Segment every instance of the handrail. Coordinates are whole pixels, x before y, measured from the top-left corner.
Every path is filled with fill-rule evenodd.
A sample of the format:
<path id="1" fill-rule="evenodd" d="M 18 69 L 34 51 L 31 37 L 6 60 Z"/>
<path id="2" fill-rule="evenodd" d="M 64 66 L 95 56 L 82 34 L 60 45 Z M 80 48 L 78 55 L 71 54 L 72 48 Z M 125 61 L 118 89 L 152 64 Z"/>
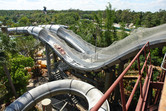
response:
<path id="1" fill-rule="evenodd" d="M 121 97 L 123 111 L 124 111 L 128 110 L 133 97 L 139 82 L 140 82 L 140 91 L 141 97 L 145 97 L 144 96 L 142 88 L 142 80 L 141 82 L 143 72 L 145 67 L 146 67 L 146 71 L 148 75 L 147 64 L 147 62 L 150 57 L 150 64 L 151 66 L 151 62 L 150 51 L 149 42 L 147 42 L 137 54 L 127 67 L 125 69 L 115 81 L 106 92 L 96 104 L 91 110 L 92 111 L 97 111 L 102 105 L 113 91 L 118 84 L 120 83 Z M 138 64 L 139 76 L 130 96 L 127 102 L 127 104 L 125 103 L 124 90 L 123 83 L 123 79 L 124 75 L 125 75 L 132 65 L 136 60 L 138 60 Z M 140 63 L 139 59 L 140 55 L 144 50 L 145 61 L 143 66 L 141 70 L 140 69 Z M 148 55 L 146 57 L 146 46 L 148 47 L 148 51 L 149 51 Z"/>
<path id="2" fill-rule="evenodd" d="M 161 67 L 165 72 L 166 70 L 166 53 L 165 53 L 161 66 Z"/>

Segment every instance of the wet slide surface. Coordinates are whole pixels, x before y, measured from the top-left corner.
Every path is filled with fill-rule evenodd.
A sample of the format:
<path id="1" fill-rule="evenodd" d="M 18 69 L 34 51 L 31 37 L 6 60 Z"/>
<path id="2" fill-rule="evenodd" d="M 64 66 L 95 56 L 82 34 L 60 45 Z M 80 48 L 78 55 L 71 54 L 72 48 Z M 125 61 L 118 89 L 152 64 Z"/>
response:
<path id="1" fill-rule="evenodd" d="M 137 52 L 145 43 L 149 41 L 150 45 L 150 46 L 157 47 L 160 45 L 163 45 L 166 41 L 166 24 L 160 26 L 151 28 L 144 28 L 138 29 L 134 31 L 127 37 L 122 40 L 114 42 L 114 43 L 107 47 L 103 48 L 96 48 L 96 54 L 95 51 L 95 46 L 92 45 L 88 43 L 83 40 L 77 35 L 70 31 L 59 26 L 49 25 L 38 27 L 24 27 L 12 28 L 8 28 L 8 32 L 27 33 L 34 35 L 39 38 L 43 42 L 48 44 L 60 58 L 70 66 L 75 69 L 85 71 L 99 71 L 103 69 L 105 69 L 119 62 L 127 59 L 132 56 L 134 56 Z M 44 29 L 40 27 L 45 27 Z"/>
<path id="2" fill-rule="evenodd" d="M 19 33 L 23 33 L 32 34 L 43 42 L 49 45 L 60 58 L 69 65 L 73 68 L 78 70 L 89 71 L 98 71 L 104 68 L 107 68 L 128 58 L 135 54 L 146 42 L 150 41 L 150 46 L 157 47 L 164 44 L 166 41 L 166 24 L 160 26 L 152 28 L 145 28 L 136 30 L 129 36 L 122 40 L 115 42 L 108 47 L 102 48 L 98 48 L 95 54 L 95 47 L 88 43 L 83 40 L 77 35 L 72 32 L 60 27 L 55 33 L 47 29 L 48 28 L 44 29 L 40 27 L 32 27 L 34 26 L 28 27 L 8 28 L 8 33 L 12 33 L 14 32 Z M 57 94 L 72 93 L 85 98 L 88 102 L 90 110 L 102 95 L 101 92 L 92 86 L 86 83 L 80 81 L 74 80 L 62 80 L 60 81 L 55 81 L 42 85 L 31 90 L 27 92 L 16 100 L 16 101 L 7 107 L 6 111 L 19 111 L 26 110 L 32 106 L 33 106 L 38 102 L 47 97 L 51 97 Z M 105 111 L 109 110 L 109 106 L 106 101 L 100 109 L 101 111 Z"/>

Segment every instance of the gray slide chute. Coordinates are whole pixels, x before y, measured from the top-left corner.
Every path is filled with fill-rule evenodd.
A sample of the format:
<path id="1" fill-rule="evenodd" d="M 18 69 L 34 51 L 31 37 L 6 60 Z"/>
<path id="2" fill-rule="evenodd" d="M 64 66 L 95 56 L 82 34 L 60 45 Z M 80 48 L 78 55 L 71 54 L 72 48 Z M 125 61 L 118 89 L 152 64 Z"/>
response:
<path id="1" fill-rule="evenodd" d="M 46 29 L 58 35 L 58 37 L 64 40 L 72 46 L 77 50 L 83 53 L 91 54 L 95 53 L 94 49 L 95 50 L 97 49 L 97 52 L 101 50 L 102 49 L 110 51 L 111 46 L 115 46 L 113 45 L 118 43 L 116 42 L 122 43 L 120 44 L 126 47 L 126 45 L 130 47 L 132 46 L 127 43 L 133 42 L 137 42 L 141 43 L 139 44 L 146 43 L 148 39 L 150 43 L 151 41 L 153 42 L 149 45 L 159 44 L 162 45 L 165 41 L 162 42 L 160 39 L 162 38 L 165 33 L 166 25 L 166 24 L 164 24 L 159 26 L 150 28 L 140 28 L 133 31 L 132 31 L 130 35 L 120 42 L 121 41 L 117 41 L 115 42 L 110 46 L 106 48 L 100 48 L 96 47 L 91 44 L 88 43 L 81 38 L 81 37 L 70 30 L 64 29 L 67 28 L 63 25 L 40 25 L 39 27 L 45 28 Z M 119 47 L 118 50 L 120 48 L 124 50 L 123 48 Z M 112 53 L 111 51 L 110 56 Z M 137 45 L 136 43 L 135 45 Z M 102 50 L 101 52 L 103 52 Z"/>
<path id="2" fill-rule="evenodd" d="M 92 53 L 95 52 L 95 47 L 86 42 L 80 38 L 75 34 L 74 33 L 63 28 L 56 28 L 59 29 L 54 31 L 61 31 L 58 33 L 65 33 L 60 36 L 64 35 L 66 38 L 71 38 L 72 42 L 74 42 L 76 38 L 77 40 L 78 41 L 74 43 L 78 45 L 83 43 L 86 48 L 82 47 L 79 47 L 86 52 L 88 49 L 91 53 L 84 53 L 79 51 L 69 46 L 72 46 L 65 42 L 67 39 L 65 41 L 60 37 L 55 34 L 51 33 L 49 30 L 43 29 L 40 27 L 28 27 L 22 28 L 24 27 L 18 28 L 8 28 L 8 32 L 27 33 L 31 33 L 29 34 L 35 35 L 41 40 L 49 45 L 62 60 L 75 69 L 82 71 L 99 71 L 102 69 L 104 69 L 114 65 L 115 64 L 127 59 L 130 57 L 134 56 L 137 52 L 145 43 L 149 41 L 151 46 L 163 45 L 166 41 L 166 24 L 160 26 L 152 28 L 144 28 L 133 31 L 130 35 L 122 40 L 115 42 L 108 47 L 102 48 L 97 48 L 96 53 Z M 50 28 L 51 30 L 51 26 L 45 26 Z M 60 50 L 64 50 L 62 54 Z M 52 28 L 54 27 L 53 25 Z"/>
<path id="3" fill-rule="evenodd" d="M 35 88 L 25 93 L 12 103 L 4 110 L 7 111 L 25 111 L 29 110 L 33 106 L 45 98 L 49 98 L 56 95 L 63 94 L 73 94 L 78 96 L 81 97 L 87 101 L 89 106 L 88 110 L 90 110 L 98 101 L 102 96 L 103 94 L 97 89 L 93 86 L 87 83 L 77 80 L 71 80 L 67 79 L 65 80 L 60 80 L 47 83 L 46 83 Z M 99 110 L 100 111 L 108 111 L 110 110 L 108 101 L 106 101 L 101 107 Z"/>
<path id="4" fill-rule="evenodd" d="M 152 28 L 144 28 L 136 30 L 133 32 L 127 37 L 122 40 L 115 42 L 111 45 L 109 47 L 103 48 L 97 48 L 97 49 L 96 53 L 93 53 L 95 49 L 93 45 L 91 45 L 84 41 L 77 35 L 72 32 L 67 30 L 63 28 L 60 28 L 56 31 L 57 35 L 52 33 L 49 31 L 40 27 L 32 27 L 34 26 L 26 27 L 8 28 L 8 33 L 24 33 L 31 34 L 35 36 L 42 41 L 48 44 L 60 58 L 68 64 L 75 69 L 81 70 L 84 71 L 98 71 L 104 68 L 107 68 L 126 59 L 127 59 L 133 55 L 135 55 L 138 50 L 147 42 L 149 41 L 150 42 L 150 46 L 155 46 L 162 45 L 166 43 L 166 24 L 160 26 Z M 16 100 L 16 102 L 10 105 L 7 109 L 12 111 L 12 108 L 23 108 L 22 106 L 25 106 L 24 108 L 28 108 L 27 106 L 30 106 L 35 104 L 40 100 L 53 94 L 54 93 L 50 91 L 58 90 L 56 93 L 67 92 L 67 91 L 67 90 L 61 90 L 60 92 L 58 89 L 65 89 L 68 83 L 62 82 L 64 84 L 57 83 L 51 82 L 38 87 L 36 90 L 36 88 L 29 91 L 22 96 Z M 88 98 L 89 96 L 83 94 L 90 94 L 88 95 L 95 97 L 89 93 L 86 92 L 86 87 L 84 90 L 83 83 L 82 85 L 78 87 L 74 90 L 81 88 L 77 90 L 84 91 L 80 93 L 79 94 L 76 90 L 75 93 L 79 95 L 81 95 L 82 94 L 87 100 L 89 104 L 89 108 L 93 107 L 94 103 L 90 101 L 90 99 L 94 99 L 97 97 L 96 95 L 95 98 Z M 87 47 L 82 47 L 82 45 L 76 50 L 68 45 L 66 42 L 67 42 L 74 47 L 78 47 L 78 45 L 80 42 L 84 44 Z M 73 91 L 70 91 L 75 89 L 73 87 L 72 89 L 70 84 L 70 88 L 68 91 L 72 92 Z M 63 36 L 70 39 L 63 40 Z M 58 31 L 59 30 L 61 34 L 61 37 L 59 36 Z M 85 51 L 78 50 L 80 48 L 81 48 Z M 100 109 L 103 110 L 104 106 Z M 77 38 L 77 42 L 75 42 L 76 40 Z M 72 42 L 68 41 L 72 40 Z M 50 85 L 53 84 L 54 83 L 54 85 Z M 108 107 L 108 105 L 105 106 Z"/>
<path id="5" fill-rule="evenodd" d="M 7 30 L 9 34 L 15 33 L 22 34 L 31 34 L 37 37 L 41 34 L 40 33 L 44 31 L 44 29 L 40 27 L 31 26 L 27 26 L 25 27 L 20 27 L 8 28 Z"/>
<path id="6" fill-rule="evenodd" d="M 78 36 L 70 31 L 70 34 L 69 32 L 68 34 L 69 30 L 65 30 L 65 26 L 61 25 L 40 25 L 38 26 L 46 29 L 54 33 L 59 37 L 64 40 L 68 43 L 74 48 L 78 51 L 82 53 L 85 53 L 90 54 L 94 53 L 94 48 L 95 48 L 94 46 L 84 41 Z M 71 35 L 71 33 L 73 34 L 75 35 Z M 93 49 L 90 48 L 92 48 L 93 46 Z M 88 46 L 90 45 L 90 47 Z"/>

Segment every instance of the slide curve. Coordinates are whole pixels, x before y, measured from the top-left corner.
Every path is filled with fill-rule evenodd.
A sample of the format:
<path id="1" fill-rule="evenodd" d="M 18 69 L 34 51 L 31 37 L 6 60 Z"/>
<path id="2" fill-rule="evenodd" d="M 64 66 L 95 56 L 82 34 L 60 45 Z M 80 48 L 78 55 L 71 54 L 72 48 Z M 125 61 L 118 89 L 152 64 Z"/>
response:
<path id="1" fill-rule="evenodd" d="M 87 100 L 89 106 L 88 110 L 90 110 L 98 101 L 103 95 L 100 91 L 93 86 L 89 84 L 82 81 L 77 80 L 73 80 L 65 79 L 67 80 L 63 79 L 65 80 L 60 80 L 46 83 L 30 90 L 25 93 L 12 103 L 4 110 L 7 111 L 25 111 L 29 110 L 33 106 L 45 98 L 49 98 L 56 95 L 63 94 L 73 94 L 83 98 Z M 109 105 L 108 101 L 105 101 L 105 102 L 101 107 L 99 110 L 100 111 L 110 111 Z"/>
<path id="2" fill-rule="evenodd" d="M 134 31 L 127 37 L 114 43 L 107 47 L 103 48 L 97 48 L 96 53 L 94 53 L 96 48 L 83 40 L 77 35 L 72 32 L 67 30 L 60 26 L 50 25 L 46 25 L 44 29 L 41 27 L 34 27 L 32 26 L 28 27 L 24 27 L 8 28 L 8 32 L 11 33 L 15 32 L 18 33 L 28 33 L 34 35 L 42 41 L 48 44 L 60 58 L 73 68 L 82 71 L 99 71 L 107 68 L 114 65 L 115 64 L 125 60 L 135 55 L 140 48 L 147 42 L 149 41 L 150 45 L 150 46 L 157 47 L 160 45 L 164 45 L 166 42 L 166 24 L 152 28 L 144 28 L 138 29 Z M 55 32 L 54 34 L 50 31 L 46 29 L 50 29 Z M 68 38 L 69 39 L 64 39 L 64 38 Z"/>

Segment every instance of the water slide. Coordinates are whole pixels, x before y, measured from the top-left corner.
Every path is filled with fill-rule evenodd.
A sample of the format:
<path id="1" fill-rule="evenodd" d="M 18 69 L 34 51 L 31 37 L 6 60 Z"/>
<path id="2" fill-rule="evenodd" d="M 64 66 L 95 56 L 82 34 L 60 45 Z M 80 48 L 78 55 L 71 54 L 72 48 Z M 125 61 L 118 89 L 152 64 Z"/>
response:
<path id="1" fill-rule="evenodd" d="M 119 62 L 129 58 L 134 54 L 148 41 L 150 42 L 150 46 L 154 46 L 163 45 L 166 41 L 166 24 L 160 26 L 152 28 L 144 28 L 136 30 L 129 36 L 122 40 L 115 42 L 108 47 L 102 48 L 97 48 L 96 53 L 94 46 L 84 41 L 77 35 L 72 32 L 60 27 L 53 33 L 47 29 L 49 28 L 44 29 L 40 27 L 36 27 L 32 26 L 28 27 L 24 27 L 8 28 L 8 33 L 22 33 L 31 34 L 50 46 L 59 57 L 65 62 L 72 67 L 78 70 L 89 71 L 98 71 L 104 68 L 107 68 Z M 102 95 L 100 91 L 91 91 L 91 89 L 98 90 L 89 85 L 89 84 L 74 80 L 62 80 L 60 81 L 56 81 L 44 84 L 27 92 L 19 98 L 6 109 L 6 111 L 21 110 L 25 110 L 32 106 L 41 100 L 46 97 L 54 96 L 55 94 L 68 93 L 72 93 L 83 97 L 87 99 L 89 106 L 89 111 Z M 99 110 L 109 110 L 109 106 L 107 102 Z M 94 95 L 99 95 L 95 97 Z M 93 94 L 96 93 L 97 92 L 97 94 Z"/>
<path id="2" fill-rule="evenodd" d="M 47 83 L 44 84 L 30 90 L 25 93 L 8 106 L 5 110 L 6 111 L 25 111 L 29 110 L 33 106 L 45 98 L 49 98 L 56 95 L 63 94 L 73 94 L 78 96 L 81 97 L 87 101 L 89 107 L 88 108 L 89 111 L 97 102 L 102 96 L 103 94 L 97 89 L 93 86 L 87 83 L 81 81 L 75 80 L 63 79 L 65 80 L 60 80 Z M 108 101 L 106 101 L 101 107 L 99 110 L 100 111 L 108 111 L 110 110 Z"/>
<path id="3" fill-rule="evenodd" d="M 82 71 L 99 71 L 103 69 L 105 69 L 113 65 L 129 58 L 130 57 L 134 56 L 137 52 L 145 43 L 149 41 L 150 42 L 150 46 L 157 47 L 159 46 L 157 45 L 163 45 L 166 41 L 166 24 L 160 26 L 152 28 L 144 28 L 138 29 L 134 31 L 127 37 L 122 40 L 115 42 L 109 46 L 104 48 L 96 48 L 96 53 L 95 50 L 95 46 L 92 45 L 88 43 L 83 40 L 79 36 L 68 30 L 61 27 L 48 25 L 46 26 L 47 28 L 36 27 L 30 26 L 32 27 L 24 27 L 8 28 L 8 33 L 16 32 L 19 33 L 28 33 L 34 35 L 42 41 L 50 46 L 61 59 L 74 69 Z M 56 33 L 53 33 L 46 29 L 50 29 Z"/>
<path id="4" fill-rule="evenodd" d="M 80 36 L 75 34 L 75 33 L 70 30 L 64 29 L 69 27 L 62 25 L 40 25 L 38 26 L 46 29 L 53 33 L 55 33 L 60 38 L 64 40 L 74 48 L 79 51 L 83 53 L 91 54 L 96 52 L 94 51 L 96 47 L 91 44 L 90 44 L 83 40 Z M 136 30 L 133 31 L 130 36 L 127 37 L 129 38 L 133 38 L 133 39 L 138 38 L 137 39 L 145 37 L 143 38 L 149 37 L 155 34 L 162 34 L 162 32 L 164 32 L 166 28 L 166 24 L 156 27 L 150 28 L 140 28 Z M 96 48 L 99 50 L 101 50 L 101 48 Z M 159 44 L 161 44 L 160 41 Z M 138 37 L 140 38 L 137 37 L 138 36 L 140 36 Z"/>
<path id="5" fill-rule="evenodd" d="M 75 34 L 71 31 L 70 30 L 66 30 L 64 29 L 68 27 L 66 27 L 62 25 L 40 25 L 38 26 L 44 28 L 57 35 L 59 35 L 57 36 L 64 40 L 68 43 L 74 48 L 78 51 L 84 53 L 90 54 L 95 53 L 94 50 L 95 46 L 92 45 L 83 40 L 82 38 Z"/>

